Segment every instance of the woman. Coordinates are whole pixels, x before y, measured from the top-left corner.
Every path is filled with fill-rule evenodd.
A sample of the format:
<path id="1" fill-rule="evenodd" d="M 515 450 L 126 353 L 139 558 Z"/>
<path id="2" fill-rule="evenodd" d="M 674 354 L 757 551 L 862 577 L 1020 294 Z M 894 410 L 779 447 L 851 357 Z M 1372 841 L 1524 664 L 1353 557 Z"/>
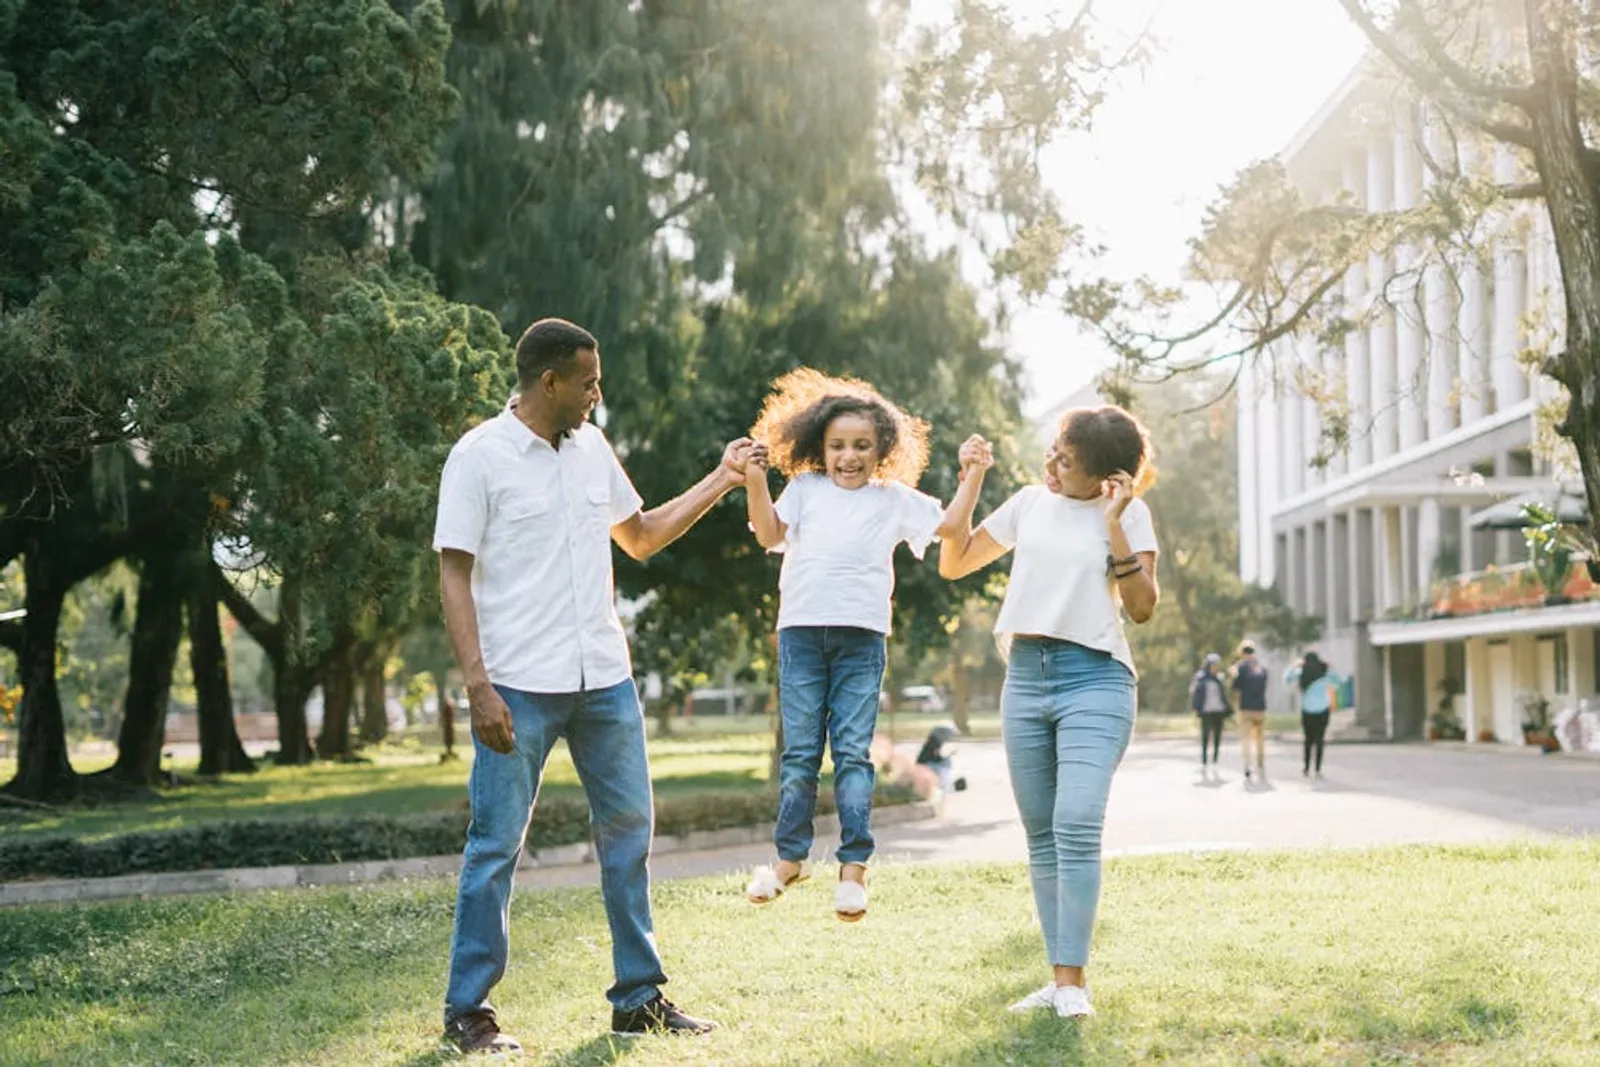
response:
<path id="1" fill-rule="evenodd" d="M 1344 684 L 1345 679 L 1333 672 L 1315 651 L 1307 651 L 1301 662 L 1291 667 L 1285 676 L 1285 686 L 1298 687 L 1303 737 L 1303 777 L 1322 779 L 1322 764 L 1324 747 L 1334 690 Z"/>
<path id="2" fill-rule="evenodd" d="M 1023 488 L 972 532 L 970 504 L 957 519 L 957 532 L 943 538 L 939 571 L 948 579 L 970 574 L 1015 549 L 1009 586 L 995 628 L 1009 662 L 1002 698 L 1003 735 L 1013 790 L 1028 841 L 1031 878 L 1053 981 L 1013 1005 L 1011 1010 L 1051 1009 L 1069 1019 L 1092 1015 L 1084 974 L 1100 887 L 1102 829 L 1112 776 L 1129 742 L 1135 715 L 1135 673 L 1122 622 L 1123 611 L 1138 624 L 1149 620 L 1157 603 L 1156 544 L 1149 508 L 1137 497 L 1154 479 L 1146 430 L 1122 408 L 1109 406 L 1068 412 L 1045 459 L 1044 484 Z M 988 456 L 967 476 L 982 478 Z"/>
<path id="3" fill-rule="evenodd" d="M 1219 759 L 1221 738 L 1227 717 L 1233 713 L 1227 694 L 1225 680 L 1221 672 L 1221 656 L 1216 652 L 1208 653 L 1201 668 L 1197 671 L 1192 681 L 1190 695 L 1192 709 L 1201 721 L 1202 775 L 1208 776 L 1211 768 Z"/>

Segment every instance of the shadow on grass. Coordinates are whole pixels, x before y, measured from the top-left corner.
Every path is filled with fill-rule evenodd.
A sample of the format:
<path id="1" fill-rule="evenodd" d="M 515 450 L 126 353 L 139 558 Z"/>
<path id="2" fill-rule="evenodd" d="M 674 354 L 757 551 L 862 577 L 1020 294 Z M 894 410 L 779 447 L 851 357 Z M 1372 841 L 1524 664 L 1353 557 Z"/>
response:
<path id="1" fill-rule="evenodd" d="M 552 1062 L 560 1067 L 603 1067 L 617 1062 L 627 1056 L 637 1047 L 639 1041 L 693 1041 L 697 1038 L 670 1037 L 640 1038 L 633 1039 L 617 1037 L 608 1033 L 595 1037 L 575 1048 L 568 1051 Z"/>
<path id="2" fill-rule="evenodd" d="M 33 984 L 29 992 L 0 999 L 0 1032 L 30 1031 L 33 1044 L 48 1045 L 48 1053 L 14 1051 L 7 1064 L 109 1063 L 161 1065 L 262 1062 L 262 1058 L 299 1062 L 331 1042 L 373 1032 L 382 1013 L 415 998 L 403 988 L 423 968 L 443 973 L 444 944 L 451 924 L 448 893 L 372 894 L 314 891 L 254 898 L 246 915 L 228 898 L 198 899 L 175 909 L 171 901 L 30 912 L 38 927 L 4 945 L 27 954 L 13 969 Z M 255 1031 L 274 1034 L 264 1048 L 236 1038 Z"/>
<path id="3" fill-rule="evenodd" d="M 1374 1044 L 1451 1042 L 1476 1045 L 1513 1036 L 1521 1030 L 1521 1011 L 1515 1004 L 1494 1002 L 1484 997 L 1478 989 L 1458 980 L 1434 982 L 1423 994 L 1428 1000 L 1427 1009 L 1417 1017 L 1410 1017 L 1394 1005 L 1391 998 L 1346 1000 L 1332 1012 L 1339 1024 L 1348 1030 L 1353 1040 Z"/>
<path id="4" fill-rule="evenodd" d="M 468 809 L 465 763 L 459 781 L 382 784 L 301 799 L 284 799 L 285 783 L 257 778 L 190 784 L 177 791 L 122 803 L 63 807 L 47 813 L 8 815 L 0 825 L 7 834 L 47 836 L 60 834 L 80 838 L 100 838 L 127 833 L 239 820 L 272 821 L 312 817 L 337 818 L 350 816 L 419 814 Z M 702 792 L 752 792 L 767 788 L 760 771 L 745 768 L 655 777 L 653 784 L 657 796 L 677 796 Z M 563 780 L 547 781 L 541 785 L 540 800 L 583 798 L 580 784 Z"/>
<path id="5" fill-rule="evenodd" d="M 544 1060 L 543 1050 L 536 1048 L 527 1049 L 523 1054 L 494 1057 L 475 1056 L 466 1062 L 485 1063 L 514 1063 L 547 1062 L 557 1067 L 603 1067 L 619 1062 L 635 1048 L 634 1042 L 608 1034 L 599 1035 L 551 1060 Z M 463 1062 L 464 1057 L 442 1042 L 405 1060 L 397 1067 L 442 1067 Z"/>
<path id="6" fill-rule="evenodd" d="M 1487 997 L 1475 975 L 1477 961 L 1465 956 L 1440 959 L 1436 978 L 1417 983 L 1400 995 L 1375 983 L 1353 997 L 1346 990 L 1289 1001 L 1281 1011 L 1252 1018 L 1213 1016 L 1192 1000 L 1154 1001 L 1134 989 L 1097 996 L 1097 1014 L 1091 1019 L 1070 1022 L 1046 1011 L 1010 1015 L 1006 1007 L 1042 984 L 1048 971 L 1037 935 L 1016 933 L 987 947 L 971 962 L 970 973 L 1012 975 L 973 989 L 950 1013 L 965 1022 L 942 1029 L 943 1043 L 865 1044 L 835 1061 L 855 1067 L 913 1063 L 959 1067 L 992 1067 L 999 1064 L 1104 1065 L 1149 1062 L 1186 1062 L 1192 1057 L 1212 1062 L 1223 1049 L 1230 1062 L 1275 1063 L 1309 1062 L 1319 1045 L 1332 1062 L 1434 1062 L 1452 1047 L 1488 1048 L 1520 1036 L 1524 1028 L 1523 1011 L 1513 1000 Z"/>

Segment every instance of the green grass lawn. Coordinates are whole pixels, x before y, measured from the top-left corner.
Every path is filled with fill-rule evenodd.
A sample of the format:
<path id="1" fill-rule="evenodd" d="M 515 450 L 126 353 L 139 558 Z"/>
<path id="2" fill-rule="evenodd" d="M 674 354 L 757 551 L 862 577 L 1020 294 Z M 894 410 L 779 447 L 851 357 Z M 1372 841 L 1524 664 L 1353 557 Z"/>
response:
<path id="1" fill-rule="evenodd" d="M 464 807 L 471 748 L 458 746 L 464 760 L 440 764 L 436 747 L 409 744 L 378 746 L 371 751 L 373 762 L 282 767 L 263 762 L 258 773 L 190 784 L 166 791 L 156 800 L 102 807 L 72 807 L 39 816 L 7 814 L 5 833 L 68 833 L 86 840 L 134 831 L 162 829 L 228 819 L 377 814 L 401 815 Z M 657 795 L 765 787 L 771 738 L 753 732 L 716 734 L 687 731 L 678 736 L 650 741 L 651 763 Z M 577 795 L 581 788 L 564 742 L 550 755 L 542 788 L 542 796 Z M 75 761 L 81 773 L 96 769 L 95 760 Z M 193 774 L 194 764 L 177 763 L 180 774 Z M 0 765 L 0 781 L 11 775 Z"/>
<path id="2" fill-rule="evenodd" d="M 725 1024 L 712 1038 L 619 1042 L 606 1036 L 609 947 L 596 891 L 525 892 L 514 902 L 512 967 L 495 996 L 507 1028 L 537 1050 L 522 1062 L 591 1065 L 1050 1064 L 1592 1064 L 1600 1044 L 1600 970 L 1595 969 L 1600 844 L 1576 842 L 1549 846 L 1131 858 L 1109 863 L 1091 976 L 1099 1015 L 1083 1024 L 1004 1011 L 1046 975 L 1022 866 L 877 867 L 872 916 L 855 926 L 833 920 L 826 883 L 801 886 L 767 910 L 745 905 L 736 876 L 657 886 L 657 926 L 677 1001 Z M 0 1064 L 380 1064 L 413 1067 L 444 1062 L 436 1044 L 452 907 L 450 883 L 0 911 Z"/>

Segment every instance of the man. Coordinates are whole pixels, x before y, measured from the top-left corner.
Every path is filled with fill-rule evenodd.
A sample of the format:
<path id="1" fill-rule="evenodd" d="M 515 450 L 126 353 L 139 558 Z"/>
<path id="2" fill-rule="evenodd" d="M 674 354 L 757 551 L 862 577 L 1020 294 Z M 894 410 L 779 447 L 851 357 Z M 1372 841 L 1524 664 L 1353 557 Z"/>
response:
<path id="1" fill-rule="evenodd" d="M 518 392 L 508 409 L 466 434 L 453 448 L 443 472 L 433 547 L 440 553 L 441 595 L 446 624 L 467 686 L 475 754 L 470 780 L 471 819 L 460 877 L 445 1010 L 445 1037 L 463 1052 L 506 1052 L 521 1046 L 501 1029 L 488 996 L 508 965 L 510 891 L 546 757 L 557 739 L 564 736 L 588 799 L 613 952 L 612 1031 L 624 1035 L 658 1032 L 704 1034 L 717 1025 L 685 1014 L 660 994 L 666 979 L 654 939 L 648 865 L 653 827 L 653 804 L 642 717 L 626 639 L 614 605 L 610 542 L 643 561 L 685 533 L 728 491 L 743 482 L 743 464 L 758 447 L 743 439 L 729 445 L 718 467 L 677 499 L 647 512 L 603 433 L 587 419 L 601 399 L 599 346 L 590 333 L 564 320 L 543 319 L 530 326 L 516 345 Z"/>
<path id="2" fill-rule="evenodd" d="M 1237 653 L 1239 658 L 1234 670 L 1232 687 L 1239 695 L 1240 736 L 1244 763 L 1244 775 L 1248 781 L 1251 777 L 1251 751 L 1254 747 L 1254 765 L 1258 777 L 1265 781 L 1264 758 L 1266 692 L 1270 673 L 1257 659 L 1254 645 L 1247 641 L 1239 646 Z"/>

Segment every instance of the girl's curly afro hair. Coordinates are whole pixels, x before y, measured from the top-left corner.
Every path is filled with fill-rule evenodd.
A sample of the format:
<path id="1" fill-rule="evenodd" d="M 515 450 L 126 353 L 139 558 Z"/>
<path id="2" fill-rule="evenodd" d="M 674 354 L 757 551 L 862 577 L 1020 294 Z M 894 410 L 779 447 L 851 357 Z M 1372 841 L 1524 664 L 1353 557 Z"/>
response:
<path id="1" fill-rule="evenodd" d="M 904 412 L 867 383 L 856 379 L 830 376 L 812 368 L 799 368 L 776 379 L 749 436 L 768 445 L 770 463 L 788 479 L 804 471 L 825 471 L 824 441 L 828 425 L 842 414 L 866 415 L 876 426 L 881 460 L 872 477 L 886 481 L 896 481 L 915 487 L 927 465 L 929 454 L 929 424 Z"/>

